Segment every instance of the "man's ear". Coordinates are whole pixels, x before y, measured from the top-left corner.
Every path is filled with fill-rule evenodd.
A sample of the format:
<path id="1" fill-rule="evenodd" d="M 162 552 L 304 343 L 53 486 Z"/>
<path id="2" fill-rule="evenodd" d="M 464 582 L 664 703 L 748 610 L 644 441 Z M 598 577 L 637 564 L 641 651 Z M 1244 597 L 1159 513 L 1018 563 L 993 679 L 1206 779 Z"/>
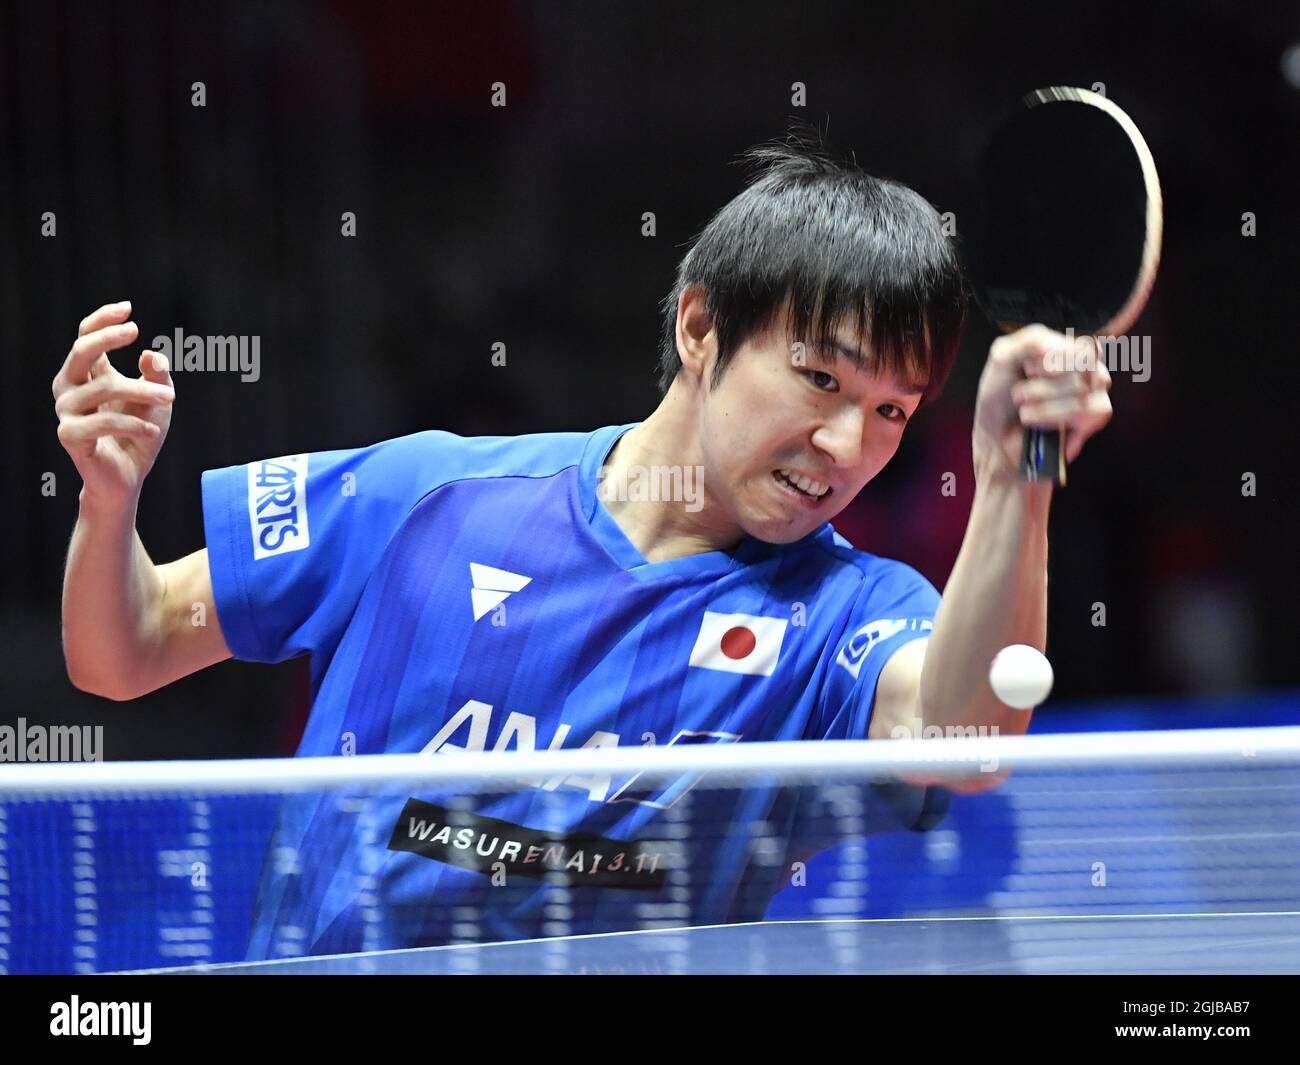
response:
<path id="1" fill-rule="evenodd" d="M 696 286 L 685 289 L 679 299 L 676 333 L 677 347 L 683 370 L 699 381 L 710 370 L 717 351 L 716 334 L 707 307 L 707 292 L 703 287 Z"/>

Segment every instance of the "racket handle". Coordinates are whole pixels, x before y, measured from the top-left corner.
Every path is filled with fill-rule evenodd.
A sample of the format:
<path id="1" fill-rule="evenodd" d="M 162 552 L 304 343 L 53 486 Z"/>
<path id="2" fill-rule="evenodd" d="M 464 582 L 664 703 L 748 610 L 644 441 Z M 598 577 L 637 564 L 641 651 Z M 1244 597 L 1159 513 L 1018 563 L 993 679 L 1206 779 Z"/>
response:
<path id="1" fill-rule="evenodd" d="M 1027 429 L 1024 434 L 1021 461 L 1021 473 L 1026 480 L 1033 481 L 1049 480 L 1062 485 L 1066 485 L 1066 472 L 1061 433 L 1057 430 Z"/>

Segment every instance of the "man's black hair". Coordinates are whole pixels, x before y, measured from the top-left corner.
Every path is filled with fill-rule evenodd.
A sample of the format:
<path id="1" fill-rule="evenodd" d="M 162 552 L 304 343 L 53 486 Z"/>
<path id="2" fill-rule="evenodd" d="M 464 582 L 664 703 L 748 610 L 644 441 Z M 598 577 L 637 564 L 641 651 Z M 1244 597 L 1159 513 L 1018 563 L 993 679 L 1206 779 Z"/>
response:
<path id="1" fill-rule="evenodd" d="M 675 285 L 661 305 L 663 325 L 659 386 L 665 393 L 681 368 L 675 333 L 679 299 L 686 289 L 700 285 L 707 293 L 707 309 L 717 334 L 718 354 L 710 386 L 715 388 L 732 357 L 747 339 L 769 328 L 789 299 L 791 338 L 827 346 L 840 326 L 851 324 L 874 369 L 925 385 L 924 404 L 939 394 L 949 376 L 965 325 L 967 293 L 954 237 L 944 234 L 939 213 L 923 197 L 900 183 L 867 175 L 855 164 L 835 155 L 820 132 L 796 120 L 785 139 L 758 145 L 740 157 L 756 168 L 748 186 L 709 221 L 679 265 Z"/>

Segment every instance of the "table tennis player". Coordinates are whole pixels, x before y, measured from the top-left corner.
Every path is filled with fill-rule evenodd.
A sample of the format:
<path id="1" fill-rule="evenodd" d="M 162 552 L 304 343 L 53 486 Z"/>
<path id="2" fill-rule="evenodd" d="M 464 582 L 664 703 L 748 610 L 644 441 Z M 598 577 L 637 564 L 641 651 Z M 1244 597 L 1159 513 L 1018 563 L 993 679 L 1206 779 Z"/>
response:
<path id="1" fill-rule="evenodd" d="M 1064 427 L 1068 460 L 1111 418 L 1106 367 L 1076 371 L 1049 357 L 1065 338 L 1036 326 L 994 340 L 979 380 L 971 440 L 974 498 L 963 542 L 943 595 L 912 567 L 853 548 L 830 522 L 893 458 L 909 425 L 944 388 L 963 334 L 968 302 L 959 256 L 934 207 L 907 186 L 870 176 L 817 142 L 794 136 L 750 150 L 751 181 L 709 221 L 681 261 L 663 310 L 658 406 L 640 422 L 577 432 L 466 438 L 435 429 L 360 447 L 259 459 L 201 476 L 205 547 L 172 563 L 154 564 L 134 527 L 138 500 L 177 407 L 173 381 L 163 356 L 144 349 L 137 378 L 115 370 L 108 355 L 137 341 L 130 303 L 108 304 L 89 314 L 53 383 L 59 437 L 84 481 L 65 574 L 63 629 L 68 675 L 78 689 L 126 701 L 229 658 L 268 663 L 310 655 L 313 703 L 298 755 L 477 751 L 919 736 L 925 729 L 1025 732 L 1030 714 L 1001 705 L 988 686 L 989 660 L 1009 643 L 1045 647 L 1047 529 L 1053 484 L 1023 480 L 1018 469 L 1024 427 Z M 451 907 L 477 907 L 491 939 L 536 935 L 547 888 L 565 882 L 577 932 L 627 928 L 629 907 L 667 890 L 653 838 L 665 811 L 686 797 L 691 781 L 659 788 L 597 775 L 534 782 L 466 809 L 445 791 L 379 795 L 364 827 L 353 808 L 321 793 L 286 798 L 274 842 L 298 860 L 265 863 L 249 958 L 404 947 L 448 941 Z M 755 872 L 748 837 L 739 830 L 690 855 L 692 924 L 759 919 L 782 870 Z M 946 792 L 916 775 L 880 791 L 868 830 L 927 828 L 942 816 Z M 799 811 L 775 790 L 738 795 L 717 817 L 768 821 L 795 838 Z M 978 792 L 1002 779 L 983 773 L 949 785 Z"/>

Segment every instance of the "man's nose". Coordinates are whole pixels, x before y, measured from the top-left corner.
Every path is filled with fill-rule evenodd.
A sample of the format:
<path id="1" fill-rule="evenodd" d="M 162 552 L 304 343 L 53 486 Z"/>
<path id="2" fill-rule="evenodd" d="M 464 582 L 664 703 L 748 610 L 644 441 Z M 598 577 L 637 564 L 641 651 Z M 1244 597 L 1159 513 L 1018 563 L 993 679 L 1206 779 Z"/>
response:
<path id="1" fill-rule="evenodd" d="M 856 407 L 846 407 L 816 429 L 812 439 L 814 446 L 827 455 L 838 468 L 851 468 L 861 460 L 864 445 L 865 419 L 864 411 Z"/>

